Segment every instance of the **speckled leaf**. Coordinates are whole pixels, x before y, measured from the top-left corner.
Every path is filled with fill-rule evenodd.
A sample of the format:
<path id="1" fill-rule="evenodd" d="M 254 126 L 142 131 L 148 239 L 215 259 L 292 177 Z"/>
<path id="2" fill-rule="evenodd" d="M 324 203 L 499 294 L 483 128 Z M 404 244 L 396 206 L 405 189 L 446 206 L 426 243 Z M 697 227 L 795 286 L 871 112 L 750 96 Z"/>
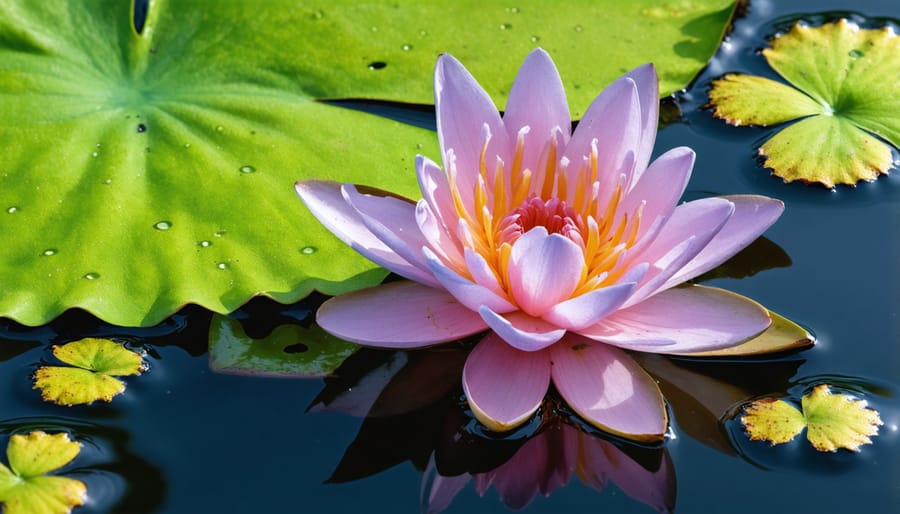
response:
<path id="1" fill-rule="evenodd" d="M 878 434 L 878 428 L 882 423 L 878 413 L 866 407 L 866 402 L 848 395 L 831 393 L 827 384 L 820 384 L 801 399 L 802 412 L 783 400 L 766 398 L 755 401 L 746 407 L 741 420 L 751 440 L 760 440 L 769 441 L 774 445 L 790 441 L 805 428 L 807 428 L 807 438 L 816 450 L 834 452 L 841 448 L 857 451 L 861 445 L 871 443 L 870 437 Z"/>
<path id="2" fill-rule="evenodd" d="M 862 180 L 872 181 L 892 167 L 891 149 L 885 142 L 900 147 L 900 51 L 900 38 L 888 27 L 877 29 L 863 29 L 843 19 L 814 28 L 797 23 L 788 33 L 775 38 L 763 54 L 773 69 L 799 90 L 759 77 L 740 75 L 729 75 L 714 83 L 710 96 L 715 115 L 733 124 L 769 125 L 807 116 L 812 116 L 779 132 L 760 148 L 760 154 L 766 157 L 765 165 L 787 182 L 797 180 L 820 183 L 828 187 L 838 184 L 852 185 Z"/>
<path id="3" fill-rule="evenodd" d="M 258 339 L 248 337 L 238 321 L 224 316 L 215 315 L 212 320 L 209 338 L 209 361 L 211 370 L 222 373 L 257 376 L 292 377 L 317 377 L 327 375 L 339 367 L 341 363 L 358 349 L 358 345 L 344 341 L 328 334 L 316 325 L 307 328 L 294 324 L 277 326 L 268 336 Z"/>
<path id="4" fill-rule="evenodd" d="M 12 435 L 7 450 L 10 468 L 0 464 L 0 500 L 5 514 L 61 514 L 70 512 L 72 508 L 84 503 L 86 488 L 82 482 L 66 477 L 44 475 L 68 464 L 80 451 L 81 444 L 70 440 L 65 432 L 49 435 L 41 431 L 35 431 L 25 435 Z"/>
<path id="5" fill-rule="evenodd" d="M 125 348 L 119 343 L 105 339 L 87 338 L 60 346 L 53 346 L 53 354 L 62 361 L 75 367 L 59 366 L 44 366 L 36 370 L 34 389 L 40 389 L 44 400 L 67 406 L 91 403 L 98 400 L 108 401 L 125 390 L 125 383 L 114 377 L 140 374 L 145 367 L 141 355 Z"/>
<path id="6" fill-rule="evenodd" d="M 796 408 L 783 400 L 772 398 L 764 398 L 754 402 L 746 408 L 741 420 L 751 440 L 769 441 L 773 445 L 782 444 L 790 441 L 801 433 L 806 424 L 803 414 Z"/>
<path id="7" fill-rule="evenodd" d="M 832 394 L 827 384 L 822 384 L 815 387 L 811 393 L 802 398 L 802 408 L 808 424 L 807 438 L 817 450 L 833 452 L 840 448 L 857 451 L 861 445 L 872 443 L 870 437 L 877 435 L 879 426 L 883 424 L 877 411 L 866 408 L 866 401 L 843 394 Z"/>
<path id="8" fill-rule="evenodd" d="M 516 8 L 481 2 L 343 2 L 151 0 L 142 34 L 135 33 L 128 1 L 104 0 L 55 3 L 13 0 L 0 4 L 0 228 L 5 244 L 0 256 L 0 314 L 29 325 L 42 324 L 68 308 L 79 307 L 118 325 L 153 325 L 188 302 L 222 313 L 231 311 L 255 295 L 263 294 L 288 303 L 317 290 L 334 295 L 379 282 L 386 273 L 347 248 L 311 217 L 291 188 L 296 180 L 314 177 L 367 184 L 415 197 L 414 154 L 438 155 L 434 133 L 316 101 L 320 99 L 369 98 L 431 104 L 433 64 L 439 52 L 452 52 L 470 67 L 501 106 L 520 62 L 533 46 L 544 45 L 559 63 L 576 116 L 611 79 L 646 60 L 658 63 L 664 93 L 683 87 L 711 56 L 733 9 L 733 0 L 658 3 L 571 0 L 552 9 L 537 1 L 518 2 Z"/>
<path id="9" fill-rule="evenodd" d="M 697 357 L 722 357 L 760 355 L 803 349 L 813 345 L 815 341 L 815 336 L 799 325 L 776 313 L 769 311 L 772 322 L 768 329 L 754 338 L 738 345 L 722 349 L 702 352 L 684 353 L 678 355 Z"/>

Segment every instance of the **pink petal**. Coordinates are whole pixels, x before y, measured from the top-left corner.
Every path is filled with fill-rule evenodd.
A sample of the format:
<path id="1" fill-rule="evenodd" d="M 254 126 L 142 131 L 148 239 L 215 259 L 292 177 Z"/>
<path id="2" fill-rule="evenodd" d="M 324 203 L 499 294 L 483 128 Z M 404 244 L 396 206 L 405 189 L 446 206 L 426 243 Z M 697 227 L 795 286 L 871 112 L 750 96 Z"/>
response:
<path id="1" fill-rule="evenodd" d="M 481 317 L 493 331 L 510 345 L 522 351 L 529 352 L 541 350 L 561 339 L 565 335 L 566 330 L 546 322 L 539 318 L 532 317 L 520 311 L 511 312 L 502 316 L 483 305 L 479 310 Z"/>
<path id="2" fill-rule="evenodd" d="M 629 282 L 610 286 L 594 290 L 580 296 L 567 300 L 556 305 L 544 315 L 543 319 L 557 326 L 574 331 L 594 325 L 625 302 L 634 290 L 637 282 Z"/>
<path id="3" fill-rule="evenodd" d="M 342 184 L 336 182 L 321 180 L 305 180 L 295 183 L 296 192 L 312 213 L 324 226 L 346 244 L 373 262 L 401 276 L 422 283 L 435 282 L 430 273 L 410 264 L 380 240 L 366 227 L 358 213 L 345 200 L 341 191 Z"/>
<path id="4" fill-rule="evenodd" d="M 485 259 L 484 257 L 469 248 L 464 248 L 464 256 L 466 265 L 468 270 L 475 282 L 490 289 L 499 295 L 506 295 L 489 263 Z"/>
<path id="5" fill-rule="evenodd" d="M 325 302 L 317 311 L 317 321 L 324 330 L 342 339 L 367 345 L 389 348 L 415 348 L 458 339 L 485 330 L 487 326 L 478 314 L 462 305 L 449 293 L 413 282 L 402 281 L 385 284 L 335 297 Z"/>
<path id="6" fill-rule="evenodd" d="M 612 190 L 615 182 L 622 173 L 626 175 L 625 185 L 629 182 L 633 165 L 634 153 L 640 143 L 641 133 L 641 115 L 638 94 L 634 80 L 623 76 L 611 84 L 592 102 L 579 123 L 564 153 L 564 157 L 571 162 L 570 169 L 582 162 L 583 157 L 591 155 L 592 141 L 598 141 L 598 176 L 601 183 L 601 195 Z M 600 205 L 606 205 L 605 198 L 600 198 Z"/>
<path id="7" fill-rule="evenodd" d="M 659 83 L 655 67 L 649 63 L 636 68 L 624 76 L 635 82 L 639 100 L 641 115 L 641 130 L 640 143 L 635 152 L 635 172 L 631 184 L 640 179 L 642 173 L 647 167 L 652 153 L 657 131 L 659 111 Z"/>
<path id="8" fill-rule="evenodd" d="M 416 167 L 419 186 L 424 198 L 428 203 L 433 213 L 450 234 L 455 234 L 458 217 L 450 189 L 449 182 L 445 173 L 436 163 L 426 157 L 419 155 L 416 159 Z"/>
<path id="9" fill-rule="evenodd" d="M 360 193 L 353 184 L 344 184 L 341 190 L 347 203 L 356 210 L 360 218 L 370 232 L 405 260 L 428 274 L 430 271 L 422 255 L 421 249 L 429 244 L 419 228 L 416 218 L 416 204 L 390 196 L 377 196 Z M 423 281 L 426 285 L 437 286 L 437 282 L 432 276 L 427 281 Z"/>
<path id="10" fill-rule="evenodd" d="M 423 250 L 427 263 L 435 277 L 446 290 L 461 303 L 473 311 L 478 311 L 481 306 L 486 306 L 493 311 L 501 314 L 517 310 L 516 306 L 512 305 L 509 301 L 490 290 L 463 277 L 443 264 L 433 252 L 426 248 Z"/>
<path id="11" fill-rule="evenodd" d="M 540 158 L 544 147 L 551 139 L 554 128 L 562 129 L 564 143 L 568 141 L 571 123 L 565 91 L 555 65 L 547 52 L 539 48 L 531 52 L 526 58 L 519 71 L 510 91 L 503 120 L 511 145 L 515 142 L 520 130 L 524 127 L 529 127 L 523 154 L 523 168 L 535 171 L 541 167 Z"/>
<path id="12" fill-rule="evenodd" d="M 514 349 L 493 333 L 489 333 L 472 351 L 467 360 L 463 373 L 463 387 L 469 405 L 477 419 L 489 429 L 495 431 L 504 431 L 509 430 L 525 422 L 539 407 L 547 391 L 550 381 L 550 366 L 549 357 L 546 352 L 524 352 Z"/>
<path id="13" fill-rule="evenodd" d="M 764 331 L 772 322 L 767 310 L 755 302 L 744 297 L 721 289 L 694 285 L 685 287 L 669 289 L 653 296 L 630 308 L 617 311 L 593 327 L 578 332 L 582 335 L 630 350 L 672 354 L 714 350 L 736 345 Z"/>
<path id="14" fill-rule="evenodd" d="M 641 203 L 645 202 L 641 216 L 641 226 L 638 233 L 638 237 L 645 235 L 653 222 L 659 217 L 667 218 L 671 216 L 689 181 L 695 158 L 694 151 L 686 147 L 679 147 L 668 151 L 656 159 L 635 183 L 624 199 L 620 208 L 621 212 L 632 217 Z"/>
<path id="15" fill-rule="evenodd" d="M 779 218 L 784 209 L 784 203 L 778 200 L 756 195 L 735 195 L 720 197 L 732 202 L 735 207 L 734 213 L 710 242 L 686 265 L 677 273 L 671 277 L 662 288 L 667 288 L 693 278 L 721 264 L 755 240 Z"/>
<path id="16" fill-rule="evenodd" d="M 416 220 L 419 230 L 427 243 L 423 246 L 430 248 L 446 262 L 457 263 L 463 263 L 463 248 L 459 241 L 452 234 L 447 232 L 447 230 L 436 215 L 426 200 L 418 200 L 415 211 Z"/>
<path id="17" fill-rule="evenodd" d="M 581 248 L 569 239 L 559 234 L 548 234 L 546 228 L 538 226 L 532 229 L 517 239 L 512 247 L 508 265 L 508 277 L 511 293 L 515 301 L 523 311 L 534 316 L 541 316 L 556 304 L 570 297 L 580 281 L 584 266 L 584 257 Z"/>
<path id="18" fill-rule="evenodd" d="M 441 148 L 444 153 L 444 166 L 449 170 L 455 164 L 459 190 L 464 199 L 471 200 L 480 165 L 480 156 L 484 142 L 483 130 L 486 125 L 491 135 L 486 156 L 487 165 L 493 166 L 498 155 L 506 161 L 510 151 L 506 131 L 497 109 L 490 97 L 458 60 L 448 54 L 441 54 L 437 60 L 434 82 L 437 131 Z M 454 158 L 450 159 L 447 153 L 452 150 Z"/>
<path id="19" fill-rule="evenodd" d="M 570 407 L 591 424 L 603 430 L 635 440 L 644 441 L 657 441 L 662 439 L 667 428 L 668 419 L 661 392 L 651 377 L 635 362 L 621 350 L 574 335 L 570 335 L 550 349 L 552 364 L 552 377 L 557 389 Z"/>
<path id="20" fill-rule="evenodd" d="M 437 514 L 447 509 L 455 497 L 469 482 L 471 475 L 466 473 L 454 476 L 444 476 L 440 474 L 435 463 L 434 455 L 432 455 L 424 472 L 420 493 L 420 503 L 422 512 L 429 514 Z"/>

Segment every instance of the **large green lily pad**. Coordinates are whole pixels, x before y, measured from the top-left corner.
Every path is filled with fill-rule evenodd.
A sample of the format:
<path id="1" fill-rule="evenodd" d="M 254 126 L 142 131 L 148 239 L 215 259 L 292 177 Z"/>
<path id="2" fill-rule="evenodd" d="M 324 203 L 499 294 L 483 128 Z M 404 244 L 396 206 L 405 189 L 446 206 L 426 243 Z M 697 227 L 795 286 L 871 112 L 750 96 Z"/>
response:
<path id="1" fill-rule="evenodd" d="M 891 150 L 887 143 L 900 148 L 900 52 L 900 38 L 889 28 L 861 29 L 843 19 L 837 22 L 814 27 L 797 24 L 787 33 L 774 39 L 771 48 L 764 49 L 763 54 L 772 68 L 795 87 L 754 75 L 730 74 L 713 83 L 709 98 L 715 115 L 734 125 L 770 125 L 801 119 L 773 136 L 760 147 L 759 152 L 765 159 L 765 165 L 787 182 L 797 180 L 820 183 L 828 187 L 838 184 L 854 184 L 861 180 L 874 180 L 893 166 Z"/>
<path id="2" fill-rule="evenodd" d="M 315 177 L 367 184 L 415 197 L 414 154 L 440 155 L 432 132 L 315 101 L 320 99 L 369 98 L 431 104 L 432 72 L 437 53 L 450 51 L 466 63 L 501 105 L 522 59 L 533 46 L 545 46 L 558 61 L 576 117 L 604 85 L 623 72 L 648 60 L 658 63 L 664 93 L 683 87 L 710 58 L 731 15 L 732 0 L 654 2 L 569 1 L 550 9 L 538 2 L 518 2 L 516 8 L 481 2 L 342 2 L 151 0 L 141 35 L 134 31 L 130 2 L 119 0 L 48 2 L 9 0 L 0 5 L 0 228 L 5 240 L 0 257 L 0 315 L 31 325 L 43 324 L 68 308 L 79 307 L 118 325 L 153 325 L 188 302 L 225 313 L 260 293 L 290 303 L 317 289 L 334 295 L 378 282 L 385 274 L 339 242 L 310 216 L 291 188 L 296 179 Z"/>
<path id="3" fill-rule="evenodd" d="M 41 431 L 35 431 L 25 435 L 19 434 L 11 436 L 7 451 L 9 468 L 0 463 L 0 503 L 5 514 L 62 514 L 70 512 L 73 507 L 84 504 L 86 488 L 84 483 L 68 477 L 45 475 L 64 466 L 73 460 L 80 452 L 81 444 L 70 440 L 67 433 L 47 434 Z"/>

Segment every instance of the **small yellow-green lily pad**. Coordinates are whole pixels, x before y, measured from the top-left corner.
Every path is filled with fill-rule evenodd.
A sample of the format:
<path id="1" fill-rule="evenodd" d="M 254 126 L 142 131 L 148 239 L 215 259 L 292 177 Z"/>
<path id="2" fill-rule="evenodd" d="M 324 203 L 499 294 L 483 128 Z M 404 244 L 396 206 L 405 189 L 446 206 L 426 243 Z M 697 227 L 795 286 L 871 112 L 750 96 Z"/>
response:
<path id="1" fill-rule="evenodd" d="M 782 399 L 766 398 L 755 401 L 746 408 L 741 420 L 751 440 L 769 441 L 773 445 L 789 442 L 807 427 L 807 438 L 816 450 L 834 452 L 841 448 L 857 452 L 862 445 L 871 443 L 870 437 L 877 435 L 879 427 L 882 423 L 878 412 L 866 407 L 866 401 L 844 394 L 832 394 L 827 384 L 820 384 L 801 399 L 802 412 Z"/>
<path id="2" fill-rule="evenodd" d="M 765 158 L 764 165 L 787 182 L 798 180 L 832 187 L 836 184 L 853 185 L 861 180 L 872 181 L 892 167 L 891 145 L 900 148 L 900 52 L 900 38 L 889 28 L 863 29 L 843 19 L 817 27 L 811 27 L 798 23 L 786 34 L 776 37 L 763 53 L 767 61 L 790 85 L 757 76 L 732 73 L 714 82 L 709 99 L 715 115 L 733 125 L 752 125 L 765 126 L 799 120 L 776 134 L 760 147 L 759 154 Z"/>
<path id="3" fill-rule="evenodd" d="M 87 338 L 52 348 L 54 356 L 70 366 L 44 366 L 35 371 L 35 389 L 40 389 L 44 400 L 67 406 L 92 403 L 98 400 L 110 402 L 113 397 L 124 391 L 126 384 L 115 376 L 139 375 L 145 368 L 141 355 L 126 348 L 122 344 L 106 339 Z"/>
<path id="4" fill-rule="evenodd" d="M 35 431 L 25 435 L 18 434 L 12 436 L 7 449 L 8 467 L 0 463 L 0 501 L 3 505 L 3 514 L 61 514 L 70 512 L 72 508 L 84 504 L 87 486 L 80 481 L 66 477 L 45 475 L 64 466 L 73 460 L 80 452 L 81 444 L 70 440 L 67 433 L 47 434 L 41 431 Z"/>

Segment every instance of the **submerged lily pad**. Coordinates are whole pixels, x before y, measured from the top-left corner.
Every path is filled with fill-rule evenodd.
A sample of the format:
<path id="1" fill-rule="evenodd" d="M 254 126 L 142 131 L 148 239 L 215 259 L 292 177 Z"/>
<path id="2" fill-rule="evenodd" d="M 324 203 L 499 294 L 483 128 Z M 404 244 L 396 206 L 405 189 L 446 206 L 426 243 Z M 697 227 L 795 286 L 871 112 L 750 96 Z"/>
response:
<path id="1" fill-rule="evenodd" d="M 833 452 L 840 448 L 856 451 L 863 445 L 871 443 L 870 436 L 875 436 L 882 422 L 877 411 L 867 408 L 865 400 L 856 399 L 848 395 L 831 393 L 827 384 L 820 384 L 801 400 L 802 412 L 782 399 L 766 398 L 754 402 L 746 408 L 741 420 L 751 440 L 769 441 L 773 445 L 785 443 L 791 440 L 807 427 L 807 439 L 817 450 Z"/>
<path id="2" fill-rule="evenodd" d="M 110 402 L 112 398 L 125 390 L 125 383 L 115 376 L 139 375 L 145 368 L 141 355 L 126 348 L 119 343 L 107 339 L 87 338 L 60 346 L 53 346 L 53 353 L 56 358 L 72 366 L 42 366 L 35 373 L 35 389 L 41 389 L 44 400 L 67 406 L 92 403 L 98 400 Z"/>
<path id="3" fill-rule="evenodd" d="M 0 500 L 5 514 L 62 514 L 70 512 L 72 508 L 84 504 L 86 492 L 85 484 L 77 480 L 60 476 L 46 476 L 46 474 L 61 468 L 73 460 L 80 453 L 81 444 L 70 440 L 67 433 L 47 434 L 41 431 L 35 431 L 25 435 L 18 434 L 11 437 L 7 450 L 9 468 L 0 463 Z"/>
<path id="4" fill-rule="evenodd" d="M 794 87 L 762 77 L 732 73 L 714 82 L 710 95 L 710 105 L 714 107 L 714 115 L 734 125 L 753 125 L 766 126 L 800 119 L 773 136 L 760 147 L 759 153 L 766 158 L 764 164 L 787 182 L 797 180 L 820 183 L 828 187 L 838 184 L 854 184 L 861 180 L 873 180 L 893 167 L 890 145 L 900 147 L 900 40 L 890 27 L 878 29 L 863 29 L 844 19 L 814 28 L 797 23 L 787 34 L 776 37 L 763 53 L 769 65 Z"/>
<path id="5" fill-rule="evenodd" d="M 28 325 L 41 325 L 68 308 L 79 307 L 119 326 L 153 325 L 189 302 L 221 313 L 230 312 L 257 294 L 292 303 L 316 289 L 333 295 L 379 282 L 386 274 L 338 241 L 313 219 L 292 191 L 294 181 L 314 177 L 367 184 L 411 196 L 416 189 L 414 154 L 439 155 L 434 133 L 317 101 L 321 99 L 366 98 L 419 103 L 432 103 L 432 72 L 438 52 L 450 52 L 462 59 L 502 106 L 517 67 L 530 49 L 541 44 L 552 53 L 565 77 L 576 117 L 606 82 L 650 59 L 658 65 L 664 93 L 683 87 L 710 58 L 734 9 L 732 0 L 608 2 L 570 0 L 548 11 L 540 2 L 519 2 L 515 9 L 478 1 L 341 3 L 288 1 L 151 1 L 141 33 L 135 33 L 130 2 L 119 0 L 54 3 L 12 0 L 0 4 L 0 227 L 5 240 L 0 259 L 0 314 Z"/>
<path id="6" fill-rule="evenodd" d="M 209 338 L 209 361 L 211 370 L 222 373 L 255 376 L 288 377 L 318 377 L 328 375 L 360 347 L 356 344 L 345 341 L 328 334 L 317 325 L 313 325 L 308 328 L 293 324 L 277 326 L 267 338 L 255 339 L 248 336 L 238 321 L 225 316 L 215 315 L 212 320 Z"/>

